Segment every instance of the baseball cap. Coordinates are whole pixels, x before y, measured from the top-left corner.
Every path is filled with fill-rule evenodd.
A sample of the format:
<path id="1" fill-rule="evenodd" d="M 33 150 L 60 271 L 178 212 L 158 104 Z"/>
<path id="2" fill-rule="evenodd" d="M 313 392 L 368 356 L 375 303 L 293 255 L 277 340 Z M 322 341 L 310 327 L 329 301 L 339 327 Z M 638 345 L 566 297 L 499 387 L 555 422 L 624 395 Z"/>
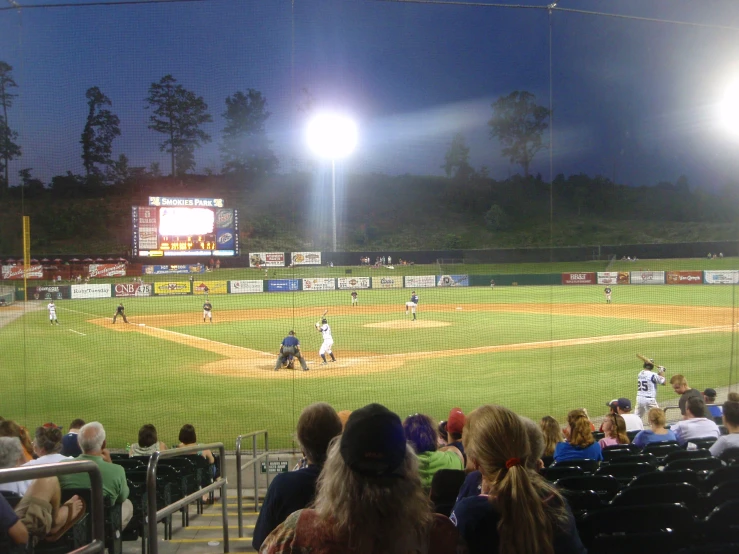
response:
<path id="1" fill-rule="evenodd" d="M 714 388 L 706 388 L 703 392 L 704 395 L 710 398 L 714 398 L 718 395 L 717 394 Z"/>
<path id="2" fill-rule="evenodd" d="M 342 457 L 346 464 L 354 471 L 362 475 L 371 476 L 382 476 L 389 475 L 402 464 L 406 456 L 406 440 L 400 417 L 382 405 L 374 403 L 352 412 L 347 421 L 342 435 L 339 449 Z"/>
<path id="3" fill-rule="evenodd" d="M 630 410 L 632 407 L 631 401 L 627 398 L 620 398 L 609 401 L 606 406 L 610 407 L 615 407 L 612 405 L 616 404 L 617 407 L 623 410 Z"/>
<path id="4" fill-rule="evenodd" d="M 461 433 L 465 423 L 466 418 L 464 414 L 461 409 L 455 407 L 450 411 L 447 422 L 447 432 L 456 434 Z"/>

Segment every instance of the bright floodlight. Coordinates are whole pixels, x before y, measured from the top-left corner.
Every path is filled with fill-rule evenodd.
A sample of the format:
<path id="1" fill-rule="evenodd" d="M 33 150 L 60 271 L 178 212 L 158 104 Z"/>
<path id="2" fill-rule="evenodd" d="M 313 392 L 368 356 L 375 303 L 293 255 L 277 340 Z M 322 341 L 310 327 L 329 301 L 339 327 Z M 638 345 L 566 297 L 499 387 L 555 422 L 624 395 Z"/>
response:
<path id="1" fill-rule="evenodd" d="M 357 144 L 357 127 L 351 119 L 343 115 L 337 114 L 318 114 L 309 122 L 307 129 L 307 140 L 310 147 L 316 154 L 324 158 L 334 160 L 343 158 L 351 154 Z"/>
<path id="2" fill-rule="evenodd" d="M 720 116 L 723 124 L 731 131 L 735 133 L 739 133 L 739 81 L 735 81 L 726 89 L 723 100 L 720 104 Z"/>

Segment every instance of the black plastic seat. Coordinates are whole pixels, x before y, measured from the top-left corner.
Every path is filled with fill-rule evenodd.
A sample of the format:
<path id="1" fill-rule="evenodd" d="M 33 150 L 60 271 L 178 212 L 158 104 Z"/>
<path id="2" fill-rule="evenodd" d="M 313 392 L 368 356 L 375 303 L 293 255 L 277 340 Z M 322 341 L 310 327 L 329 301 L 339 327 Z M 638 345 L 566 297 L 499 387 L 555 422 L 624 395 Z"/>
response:
<path id="1" fill-rule="evenodd" d="M 665 457 L 664 462 L 666 464 L 678 460 L 690 459 L 711 458 L 712 456 L 709 450 L 704 449 L 694 450 L 684 450 L 680 450 L 672 453 Z"/>
<path id="2" fill-rule="evenodd" d="M 562 490 L 581 491 L 595 491 L 603 501 L 608 502 L 620 490 L 621 486 L 615 478 L 610 476 L 587 475 L 562 478 L 553 484 Z"/>
<path id="3" fill-rule="evenodd" d="M 728 464 L 733 464 L 739 462 L 739 446 L 734 448 L 730 448 L 723 451 L 719 456 L 721 460 Z"/>
<path id="4" fill-rule="evenodd" d="M 596 536 L 589 548 L 589 552 L 600 554 L 623 554 L 627 552 L 631 554 L 661 554 L 673 552 L 684 543 L 683 536 L 670 529 L 661 531 L 633 533 L 621 535 L 611 535 L 601 534 Z"/>
<path id="5" fill-rule="evenodd" d="M 695 471 L 711 471 L 725 466 L 724 462 L 718 458 L 711 457 L 707 458 L 692 458 L 672 461 L 666 464 L 664 468 L 664 471 L 691 469 Z"/>
<path id="6" fill-rule="evenodd" d="M 704 480 L 703 485 L 705 491 L 710 491 L 720 483 L 730 481 L 739 481 L 739 466 L 728 466 L 719 468 L 709 473 Z"/>
<path id="7" fill-rule="evenodd" d="M 633 441 L 636 436 L 642 430 L 638 429 L 640 430 L 631 430 L 626 433 L 630 441 Z"/>
<path id="8" fill-rule="evenodd" d="M 600 464 L 599 460 L 584 459 L 579 460 L 565 460 L 556 462 L 550 466 L 550 468 L 561 467 L 580 467 L 584 472 L 589 473 L 594 473 L 598 468 Z"/>
<path id="9" fill-rule="evenodd" d="M 656 485 L 672 483 L 687 483 L 696 486 L 700 485 L 700 475 L 694 471 L 689 469 L 684 470 L 676 470 L 668 472 L 660 471 L 652 472 L 637 476 L 629 483 L 629 487 L 633 486 L 652 485 Z"/>
<path id="10" fill-rule="evenodd" d="M 610 505 L 615 506 L 636 506 L 656 504 L 662 504 L 683 503 L 695 514 L 701 511 L 702 505 L 702 497 L 699 487 L 686 483 L 666 483 L 668 484 L 630 486 L 623 489 L 611 500 Z"/>
<path id="11" fill-rule="evenodd" d="M 739 481 L 728 481 L 719 484 L 715 487 L 705 496 L 703 501 L 704 511 L 705 515 L 709 513 L 714 509 L 729 501 L 735 500 L 739 500 Z"/>
<path id="12" fill-rule="evenodd" d="M 688 442 L 696 445 L 698 449 L 709 449 L 716 441 L 718 437 L 706 437 L 704 438 L 692 439 L 688 440 Z"/>
<path id="13" fill-rule="evenodd" d="M 659 461 L 653 454 L 635 453 L 631 453 L 629 454 L 619 455 L 611 459 L 608 463 L 612 465 L 614 464 L 629 463 L 647 463 L 655 466 L 659 465 Z"/>
<path id="14" fill-rule="evenodd" d="M 610 462 L 622 456 L 627 456 L 640 453 L 640 450 L 633 443 L 628 445 L 620 445 L 610 446 L 603 449 L 602 452 L 604 460 Z"/>
<path id="15" fill-rule="evenodd" d="M 701 530 L 708 539 L 709 537 L 711 542 L 719 542 L 723 543 L 734 542 L 739 542 L 739 516 L 739 499 L 735 499 L 724 503 L 712 510 L 701 526 Z"/>
<path id="16" fill-rule="evenodd" d="M 557 467 L 554 465 L 547 468 L 543 469 L 541 473 L 548 481 L 553 482 L 562 478 L 583 475 L 585 472 L 578 466 L 571 466 Z"/>
<path id="17" fill-rule="evenodd" d="M 569 504 L 570 508 L 575 516 L 576 517 L 587 512 L 591 512 L 599 509 L 606 505 L 603 502 L 597 492 L 592 490 L 574 490 L 562 489 L 562 494 Z"/>
<path id="18" fill-rule="evenodd" d="M 653 455 L 659 459 L 663 459 L 673 452 L 684 451 L 676 441 L 667 441 L 663 442 L 659 442 L 649 443 L 644 446 L 642 450 L 642 453 Z"/>
<path id="19" fill-rule="evenodd" d="M 598 469 L 595 475 L 611 475 L 623 485 L 627 484 L 636 476 L 656 471 L 658 470 L 654 465 L 646 463 L 625 463 L 621 464 L 609 464 Z"/>
<path id="20" fill-rule="evenodd" d="M 120 458 L 118 459 L 114 459 L 112 460 L 114 464 L 119 465 L 124 468 L 124 471 L 131 471 L 146 470 L 148 465 L 139 459 L 129 458 Z"/>
<path id="21" fill-rule="evenodd" d="M 605 438 L 605 433 L 601 431 L 595 431 L 591 433 L 596 442 L 604 438 Z"/>

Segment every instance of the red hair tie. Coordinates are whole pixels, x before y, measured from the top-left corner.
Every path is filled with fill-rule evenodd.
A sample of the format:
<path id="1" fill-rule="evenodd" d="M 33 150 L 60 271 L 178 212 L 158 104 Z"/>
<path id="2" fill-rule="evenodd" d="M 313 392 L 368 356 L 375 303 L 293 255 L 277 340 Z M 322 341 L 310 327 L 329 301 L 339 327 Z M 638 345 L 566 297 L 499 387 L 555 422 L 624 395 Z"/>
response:
<path id="1" fill-rule="evenodd" d="M 509 469 L 514 466 L 517 466 L 521 464 L 521 460 L 518 458 L 511 458 L 506 461 L 506 468 Z"/>

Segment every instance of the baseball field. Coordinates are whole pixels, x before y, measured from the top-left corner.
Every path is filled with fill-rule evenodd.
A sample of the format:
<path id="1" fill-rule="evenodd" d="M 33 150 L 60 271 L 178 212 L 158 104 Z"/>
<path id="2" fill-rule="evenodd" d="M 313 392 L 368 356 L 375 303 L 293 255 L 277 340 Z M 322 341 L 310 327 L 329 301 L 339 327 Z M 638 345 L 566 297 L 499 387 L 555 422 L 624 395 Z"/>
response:
<path id="1" fill-rule="evenodd" d="M 586 407 L 592 415 L 604 414 L 606 401 L 623 396 L 635 399 L 639 352 L 667 367 L 667 376 L 682 372 L 694 388 L 736 386 L 739 319 L 736 285 L 695 285 L 691 286 L 613 285 L 613 304 L 606 304 L 602 285 L 420 288 L 417 322 L 404 312 L 410 289 L 359 290 L 359 305 L 352 308 L 349 291 L 211 295 L 214 324 L 202 322 L 203 296 L 124 298 L 129 324 L 111 322 L 119 298 L 56 301 L 59 326 L 50 326 L 45 301 L 20 302 L 0 310 L 2 316 L 15 313 L 0 329 L 0 370 L 3 386 L 0 415 L 32 427 L 50 420 L 66 427 L 73 418 L 102 421 L 108 431 L 109 447 L 120 448 L 136 440 L 138 427 L 153 422 L 166 443 L 175 442 L 182 423 L 194 423 L 201 441 L 223 441 L 231 449 L 237 435 L 260 429 L 269 429 L 272 448 L 291 448 L 297 416 L 307 404 L 324 400 L 339 409 L 353 409 L 374 401 L 384 403 L 403 417 L 420 411 L 443 420 L 451 407 L 459 406 L 466 411 L 485 403 L 500 403 L 535 419 L 548 414 L 562 420 L 570 408 Z M 296 332 L 311 370 L 273 370 L 280 342 L 291 328 Z M 322 340 L 314 325 L 327 308 L 337 362 L 319 366 L 318 349 Z M 669 386 L 660 388 L 658 401 L 676 398 Z M 228 269 L 216 278 L 231 279 Z"/>

